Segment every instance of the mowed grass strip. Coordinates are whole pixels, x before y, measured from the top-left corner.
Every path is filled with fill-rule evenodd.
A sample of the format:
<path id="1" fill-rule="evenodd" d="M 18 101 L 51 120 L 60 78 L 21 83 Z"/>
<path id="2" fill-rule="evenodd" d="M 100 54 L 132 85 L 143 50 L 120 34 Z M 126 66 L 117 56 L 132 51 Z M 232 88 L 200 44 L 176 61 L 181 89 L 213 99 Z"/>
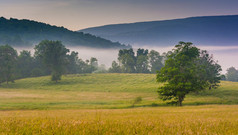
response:
<path id="1" fill-rule="evenodd" d="M 160 100 L 157 93 L 158 87 L 162 84 L 156 83 L 156 74 L 81 74 L 79 75 L 69 75 L 63 76 L 62 80 L 59 83 L 51 82 L 49 76 L 16 80 L 15 84 L 10 82 L 9 86 L 3 83 L 0 87 L 0 110 L 28 110 L 39 109 L 37 110 L 54 109 L 116 109 L 129 108 L 133 107 L 133 102 L 137 97 L 141 97 L 142 101 L 134 105 L 134 107 L 166 106 L 166 103 Z M 198 93 L 192 93 L 185 97 L 184 105 L 195 105 L 218 104 L 238 104 L 238 83 L 223 81 L 218 89 L 208 90 Z"/>
<path id="2" fill-rule="evenodd" d="M 99 109 L 83 110 L 85 109 L 77 110 L 52 110 L 44 111 L 46 110 L 24 111 L 0 111 L 0 134 L 40 134 L 44 135 L 51 134 L 78 134 L 82 135 L 103 134 L 138 134 L 142 135 L 149 134 L 183 134 L 187 135 L 202 134 L 238 134 L 238 105 L 210 105 L 208 106 L 197 106 L 175 107 L 142 108 L 128 109 Z"/>

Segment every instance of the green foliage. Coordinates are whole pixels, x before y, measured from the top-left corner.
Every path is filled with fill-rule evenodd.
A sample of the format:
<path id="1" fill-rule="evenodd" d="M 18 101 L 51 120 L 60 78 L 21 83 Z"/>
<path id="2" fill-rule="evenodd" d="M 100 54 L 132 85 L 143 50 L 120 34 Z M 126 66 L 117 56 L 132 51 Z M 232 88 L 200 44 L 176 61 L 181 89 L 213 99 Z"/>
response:
<path id="1" fill-rule="evenodd" d="M 145 50 L 140 48 L 137 50 L 136 63 L 136 72 L 139 73 L 149 73 L 149 69 L 147 68 L 149 68 L 148 61 L 148 51 L 147 49 Z"/>
<path id="2" fill-rule="evenodd" d="M 137 51 L 137 55 L 135 57 L 135 54 L 132 48 L 130 49 L 125 49 L 119 50 L 118 59 L 120 64 L 117 64 L 115 61 L 112 63 L 112 67 L 108 70 L 111 70 L 108 72 L 114 72 L 121 73 L 119 72 L 128 73 L 154 73 L 162 68 L 163 66 L 162 62 L 163 58 L 158 52 L 153 50 L 149 53 L 148 54 L 148 50 L 142 49 L 140 47 Z M 120 67 L 120 71 L 119 69 Z"/>
<path id="3" fill-rule="evenodd" d="M 34 62 L 34 58 L 31 55 L 30 51 L 22 50 L 24 51 L 21 51 L 19 56 L 18 57 L 17 62 L 18 74 L 18 78 L 25 78 L 31 76 L 31 72 L 34 67 L 35 66 L 36 66 Z"/>
<path id="4" fill-rule="evenodd" d="M 127 73 L 133 73 L 137 70 L 135 69 L 136 59 L 135 54 L 132 48 L 128 49 L 119 50 L 118 59 L 122 66 L 121 65 L 122 71 L 122 72 Z"/>
<path id="5" fill-rule="evenodd" d="M 160 55 L 159 52 L 155 51 L 156 50 L 151 50 L 148 56 L 149 57 L 149 61 L 151 69 L 151 73 L 156 73 L 158 71 L 164 66 L 162 62 L 163 58 L 164 57 Z"/>
<path id="6" fill-rule="evenodd" d="M 209 55 L 206 51 L 201 51 L 197 47 L 193 46 L 191 42 L 180 42 L 175 47 L 172 52 L 168 52 L 167 59 L 165 62 L 165 66 L 158 72 L 157 77 L 157 81 L 165 83 L 162 87 L 160 87 L 158 92 L 161 99 L 165 101 L 168 100 L 173 104 L 182 105 L 182 102 L 187 94 L 191 92 L 197 92 L 206 88 L 217 88 L 220 78 L 220 74 L 221 68 Z"/>
<path id="7" fill-rule="evenodd" d="M 29 72 L 32 74 L 30 76 L 35 77 L 43 76 L 44 75 L 43 71 L 39 68 L 35 68 L 31 70 L 33 71 Z M 28 77 L 29 77 L 29 76 L 28 76 Z"/>
<path id="8" fill-rule="evenodd" d="M 52 81 L 56 81 L 61 80 L 61 77 L 64 72 L 65 68 L 66 60 L 66 55 L 69 51 L 70 50 L 66 49 L 64 45 L 59 41 L 53 41 L 45 40 L 39 43 L 39 44 L 35 46 L 35 56 L 40 58 L 47 67 L 51 70 L 51 74 L 52 78 L 51 79 Z"/>
<path id="9" fill-rule="evenodd" d="M 230 81 L 237 82 L 238 80 L 238 71 L 235 69 L 237 68 L 231 67 L 227 69 L 227 72 L 226 77 L 228 81 Z"/>
<path id="10" fill-rule="evenodd" d="M 95 57 L 91 57 L 90 62 L 90 71 L 91 73 L 96 70 L 97 70 L 98 66 L 98 61 Z"/>
<path id="11" fill-rule="evenodd" d="M 113 60 L 112 65 L 109 69 L 108 71 L 111 73 L 121 73 L 121 69 L 119 64 L 115 61 L 114 62 Z"/>
<path id="12" fill-rule="evenodd" d="M 83 61 L 83 60 L 78 58 L 78 52 L 76 52 L 72 51 L 71 54 L 67 55 L 66 57 L 67 57 L 66 61 L 67 61 L 66 69 L 67 69 L 66 73 L 68 74 L 72 74 L 87 73 L 92 73 L 96 71 L 97 72 L 106 72 L 106 68 L 101 66 L 99 68 L 98 64 L 98 60 L 96 58 L 92 57 L 91 56 L 90 60 Z"/>
<path id="13" fill-rule="evenodd" d="M 221 77 L 221 76 L 220 72 L 222 71 L 221 66 L 216 62 L 218 61 L 214 61 L 212 54 L 211 57 L 206 50 L 202 50 L 201 52 L 200 50 L 200 56 L 198 64 L 202 67 L 204 71 L 205 69 L 205 71 L 204 75 L 200 74 L 201 79 L 206 80 L 208 82 L 209 88 L 209 89 L 218 87 L 219 86 L 218 83 L 220 83 Z"/>
<path id="14" fill-rule="evenodd" d="M 67 63 L 66 68 L 67 66 L 67 71 L 66 72 L 70 74 L 74 74 L 78 73 L 78 69 L 79 71 L 77 64 L 78 60 L 79 60 L 78 56 L 78 52 L 72 51 L 71 54 L 70 54 L 66 56 L 67 58 Z"/>
<path id="15" fill-rule="evenodd" d="M 136 106 L 134 105 L 139 103 L 142 102 L 142 97 L 138 96 L 140 97 L 136 97 L 133 102 L 132 107 Z"/>
<path id="16" fill-rule="evenodd" d="M 16 69 L 17 55 L 17 53 L 15 49 L 8 45 L 3 45 L 5 46 L 0 46 L 0 83 L 3 82 L 7 82 L 7 85 L 9 81 L 12 81 L 13 82 L 15 78 L 14 74 Z"/>
<path id="17" fill-rule="evenodd" d="M 128 48 L 131 46 L 129 46 L 108 40 L 89 34 L 85 34 L 81 32 L 74 32 L 67 29 L 63 27 L 59 27 L 53 26 L 43 23 L 27 20 L 21 20 L 10 18 L 9 20 L 2 17 L 0 19 L 0 44 L 7 44 L 15 46 L 31 46 L 35 43 L 39 43 L 43 40 L 58 40 L 62 41 L 63 44 L 65 44 L 73 46 L 83 46 L 99 48 Z"/>

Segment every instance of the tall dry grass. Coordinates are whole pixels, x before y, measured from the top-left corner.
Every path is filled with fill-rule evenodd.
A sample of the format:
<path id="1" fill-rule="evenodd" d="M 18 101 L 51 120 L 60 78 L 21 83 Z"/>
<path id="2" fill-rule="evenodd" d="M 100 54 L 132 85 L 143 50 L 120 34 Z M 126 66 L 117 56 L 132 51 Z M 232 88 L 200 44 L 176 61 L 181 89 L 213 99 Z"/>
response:
<path id="1" fill-rule="evenodd" d="M 238 134 L 238 105 L 215 105 L 213 106 L 166 107 L 150 108 L 122 109 L 110 110 L 65 110 L 37 111 L 0 111 L 0 134 L 40 134 L 44 135 L 51 134 L 78 134 L 82 135 L 107 134 L 126 134 L 130 135 L 135 134 L 139 134 L 143 135 L 148 134 L 186 134 L 191 135 L 198 134 L 202 135 L 209 134 L 218 134 L 222 135 L 233 134 Z"/>

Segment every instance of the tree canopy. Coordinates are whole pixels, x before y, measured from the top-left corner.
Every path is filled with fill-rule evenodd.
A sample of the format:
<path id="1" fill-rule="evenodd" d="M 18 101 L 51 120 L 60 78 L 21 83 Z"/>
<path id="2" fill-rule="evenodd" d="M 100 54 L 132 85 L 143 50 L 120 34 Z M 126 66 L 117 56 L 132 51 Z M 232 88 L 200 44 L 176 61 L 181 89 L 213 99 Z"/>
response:
<path id="1" fill-rule="evenodd" d="M 155 51 L 156 50 L 151 50 L 148 57 L 149 59 L 150 66 L 151 70 L 151 73 L 155 73 L 161 69 L 164 65 L 163 64 L 163 56 L 160 55 L 159 52 Z"/>
<path id="2" fill-rule="evenodd" d="M 16 68 L 17 56 L 17 51 L 15 49 L 8 45 L 3 45 L 5 46 L 0 46 L 0 83 L 3 82 L 7 82 L 7 85 L 9 81 L 14 81 L 15 77 L 15 73 L 14 75 L 16 69 L 14 68 Z"/>
<path id="3" fill-rule="evenodd" d="M 121 73 L 119 72 L 126 73 L 155 73 L 163 67 L 163 56 L 160 55 L 158 51 L 152 50 L 150 52 L 146 49 L 141 48 L 137 49 L 136 56 L 134 51 L 131 47 L 130 49 L 123 49 L 119 50 L 118 58 L 119 64 L 115 61 L 112 63 L 112 67 L 110 68 L 109 72 L 114 72 Z"/>
<path id="4" fill-rule="evenodd" d="M 193 45 L 189 42 L 179 42 L 172 51 L 167 54 L 167 59 L 164 66 L 157 74 L 157 82 L 162 82 L 165 84 L 159 88 L 158 92 L 161 99 L 165 101 L 169 100 L 169 103 L 176 104 L 182 107 L 182 102 L 187 94 L 191 92 L 197 92 L 203 90 L 207 88 L 214 88 L 218 87 L 218 83 L 220 82 L 220 74 L 221 68 L 206 51 L 202 51 Z"/>
<path id="5" fill-rule="evenodd" d="M 235 67 L 231 67 L 227 69 L 227 73 L 226 76 L 228 81 L 230 81 L 237 82 L 238 80 L 238 71 Z"/>
<path id="6" fill-rule="evenodd" d="M 39 57 L 42 61 L 51 71 L 51 80 L 56 82 L 61 79 L 62 74 L 64 73 L 66 61 L 66 55 L 69 51 L 70 50 L 66 49 L 64 45 L 59 41 L 53 41 L 45 40 L 39 43 L 39 44 L 35 46 L 35 53 L 36 57 Z"/>

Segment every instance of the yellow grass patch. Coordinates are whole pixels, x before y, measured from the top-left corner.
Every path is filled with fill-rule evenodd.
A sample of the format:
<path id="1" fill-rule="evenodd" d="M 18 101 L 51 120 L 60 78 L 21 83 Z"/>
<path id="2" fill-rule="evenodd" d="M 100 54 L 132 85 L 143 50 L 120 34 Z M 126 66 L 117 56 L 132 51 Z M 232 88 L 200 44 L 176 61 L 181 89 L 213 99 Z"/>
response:
<path id="1" fill-rule="evenodd" d="M 107 110 L 63 110 L 41 111 L 0 111 L 0 134 L 84 134 L 88 135 L 97 134 L 142 134 L 140 135 L 149 134 L 186 134 L 190 135 L 199 134 L 238 134 L 238 105 L 216 105 L 212 106 L 200 106 L 178 107 L 169 107 L 147 108 L 125 109 Z"/>

